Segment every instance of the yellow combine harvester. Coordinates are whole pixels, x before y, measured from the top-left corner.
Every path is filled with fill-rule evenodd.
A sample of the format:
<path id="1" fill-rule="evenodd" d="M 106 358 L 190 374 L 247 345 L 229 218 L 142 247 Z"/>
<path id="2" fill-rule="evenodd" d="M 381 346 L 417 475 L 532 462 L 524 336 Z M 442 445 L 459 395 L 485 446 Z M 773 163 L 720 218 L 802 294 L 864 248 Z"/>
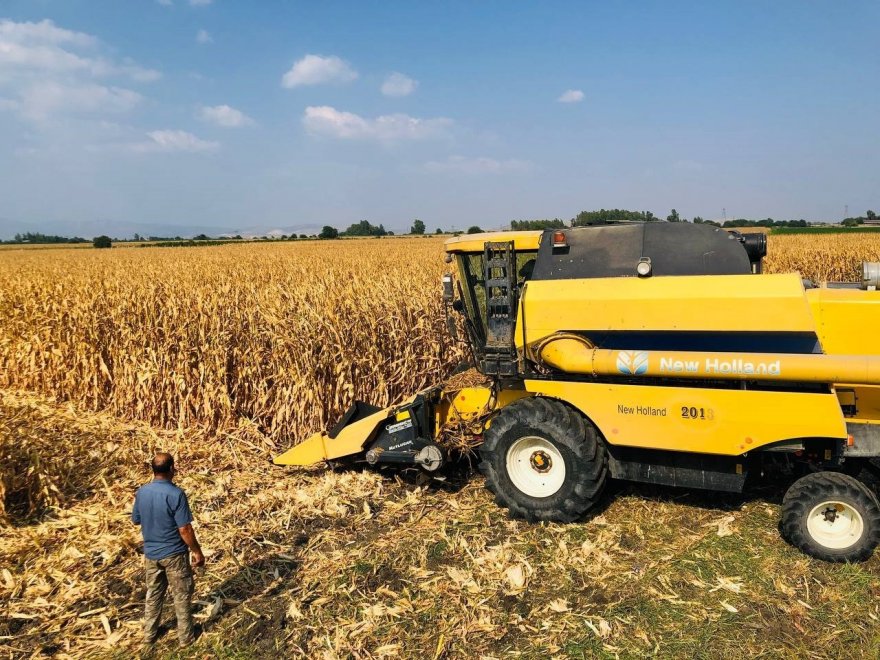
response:
<path id="1" fill-rule="evenodd" d="M 462 315 L 476 366 L 492 385 L 446 392 L 428 388 L 400 406 L 381 409 L 357 402 L 330 433 L 318 433 L 274 459 L 278 465 L 304 465 L 339 459 L 439 470 L 447 456 L 438 436 L 454 422 L 478 424 L 480 467 L 493 494 L 512 516 L 532 520 L 574 521 L 595 506 L 608 478 L 735 492 L 742 490 L 748 476 L 776 472 L 793 480 L 782 506 L 782 531 L 789 541 L 810 555 L 830 561 L 866 560 L 880 541 L 880 505 L 875 494 L 856 478 L 880 452 L 880 291 L 880 265 L 865 264 L 863 283 L 811 285 L 796 274 L 761 274 L 767 244 L 762 234 L 738 235 L 704 225 L 660 222 L 464 236 L 446 241 L 447 261 L 456 263 L 457 277 L 444 276 L 444 299 Z"/>

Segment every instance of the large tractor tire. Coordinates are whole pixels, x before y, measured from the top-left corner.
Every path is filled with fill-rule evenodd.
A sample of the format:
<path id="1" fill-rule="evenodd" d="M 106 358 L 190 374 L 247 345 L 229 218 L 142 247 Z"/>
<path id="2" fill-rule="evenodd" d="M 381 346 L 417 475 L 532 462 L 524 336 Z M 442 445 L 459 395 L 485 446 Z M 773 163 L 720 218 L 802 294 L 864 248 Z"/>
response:
<path id="1" fill-rule="evenodd" d="M 859 562 L 869 558 L 880 541 L 880 503 L 868 487 L 852 476 L 835 472 L 817 472 L 803 477 L 796 481 L 785 494 L 782 509 L 782 533 L 789 542 L 810 556 L 829 562 Z"/>
<path id="2" fill-rule="evenodd" d="M 508 509 L 512 517 L 531 521 L 542 520 L 568 522 L 576 520 L 596 505 L 608 478 L 607 453 L 603 442 L 594 426 L 578 412 L 560 402 L 539 397 L 531 397 L 516 401 L 501 410 L 492 420 L 480 449 L 480 469 L 486 477 L 487 486 L 493 493 L 498 504 Z"/>

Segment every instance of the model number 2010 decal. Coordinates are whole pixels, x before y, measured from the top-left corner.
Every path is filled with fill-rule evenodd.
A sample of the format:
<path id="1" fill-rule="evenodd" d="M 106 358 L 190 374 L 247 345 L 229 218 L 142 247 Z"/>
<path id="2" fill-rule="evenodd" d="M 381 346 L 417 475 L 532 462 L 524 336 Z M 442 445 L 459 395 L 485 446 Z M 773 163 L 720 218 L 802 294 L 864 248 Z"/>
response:
<path id="1" fill-rule="evenodd" d="M 714 420 L 714 411 L 710 408 L 687 406 L 681 406 L 681 416 L 683 419 L 704 420 Z"/>

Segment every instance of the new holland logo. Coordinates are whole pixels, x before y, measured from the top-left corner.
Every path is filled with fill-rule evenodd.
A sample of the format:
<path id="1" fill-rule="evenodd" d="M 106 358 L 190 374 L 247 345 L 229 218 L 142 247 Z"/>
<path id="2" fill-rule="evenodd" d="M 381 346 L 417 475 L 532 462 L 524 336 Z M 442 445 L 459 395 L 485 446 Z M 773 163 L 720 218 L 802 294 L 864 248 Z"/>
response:
<path id="1" fill-rule="evenodd" d="M 645 351 L 619 351 L 617 358 L 617 367 L 620 373 L 627 375 L 639 375 L 643 374 L 647 371 L 649 363 L 649 354 Z"/>

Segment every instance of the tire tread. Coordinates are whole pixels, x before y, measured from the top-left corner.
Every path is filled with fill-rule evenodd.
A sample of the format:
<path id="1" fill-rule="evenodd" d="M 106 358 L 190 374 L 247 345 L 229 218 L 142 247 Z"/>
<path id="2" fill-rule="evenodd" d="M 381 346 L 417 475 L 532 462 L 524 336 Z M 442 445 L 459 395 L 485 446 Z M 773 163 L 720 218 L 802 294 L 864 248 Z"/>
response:
<path id="1" fill-rule="evenodd" d="M 493 420 L 484 438 L 484 442 L 480 450 L 481 460 L 478 467 L 486 478 L 486 484 L 500 506 L 508 509 L 510 517 L 529 521 L 546 520 L 561 522 L 571 522 L 579 518 L 596 505 L 609 478 L 608 457 L 603 441 L 594 426 L 580 413 L 562 402 L 538 396 L 518 400 L 503 408 Z M 506 455 L 501 446 L 510 431 L 519 424 L 539 430 L 554 442 L 562 445 L 574 456 L 576 463 L 572 472 L 576 481 L 568 494 L 563 500 L 547 506 L 529 506 L 518 497 L 518 492 L 502 475 Z"/>

